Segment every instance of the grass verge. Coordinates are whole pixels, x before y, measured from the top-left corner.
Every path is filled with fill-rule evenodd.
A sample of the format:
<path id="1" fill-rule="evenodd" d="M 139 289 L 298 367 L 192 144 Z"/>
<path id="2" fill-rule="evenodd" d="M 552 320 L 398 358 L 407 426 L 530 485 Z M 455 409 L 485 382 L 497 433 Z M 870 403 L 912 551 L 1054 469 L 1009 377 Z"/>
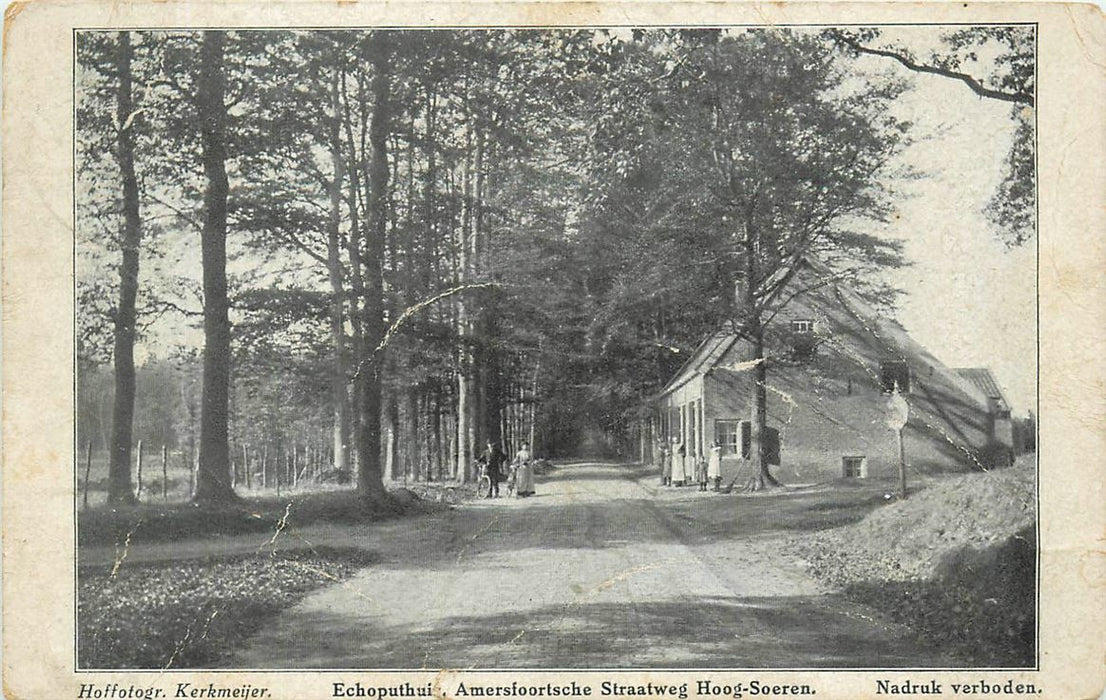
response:
<path id="1" fill-rule="evenodd" d="M 102 567 L 87 567 L 80 570 L 78 592 L 78 666 L 83 669 L 150 669 L 195 668 L 213 665 L 283 609 L 290 607 L 317 588 L 341 581 L 372 562 L 372 556 L 363 550 L 318 548 L 311 551 L 291 551 L 242 557 L 212 558 L 143 565 L 129 565 L 112 572 Z"/>
<path id="2" fill-rule="evenodd" d="M 426 513 L 443 506 L 419 499 L 393 497 L 383 506 L 369 507 L 351 490 L 299 494 L 282 498 L 243 498 L 237 503 L 213 506 L 200 506 L 193 503 L 155 503 L 116 507 L 97 507 L 78 514 L 78 544 L 83 545 L 118 545 L 123 542 L 168 542 L 209 537 L 213 535 L 236 535 L 272 532 L 279 527 L 298 527 L 319 522 L 356 524 Z"/>

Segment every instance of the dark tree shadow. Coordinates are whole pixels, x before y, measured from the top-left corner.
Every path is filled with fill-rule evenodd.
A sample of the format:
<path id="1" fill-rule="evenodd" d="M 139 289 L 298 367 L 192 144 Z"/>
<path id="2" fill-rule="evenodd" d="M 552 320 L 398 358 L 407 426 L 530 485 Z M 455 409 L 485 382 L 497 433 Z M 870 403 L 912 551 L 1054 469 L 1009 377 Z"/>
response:
<path id="1" fill-rule="evenodd" d="M 317 615 L 297 618 L 299 635 L 259 639 L 284 666 L 306 668 L 718 668 L 857 668 L 950 667 L 958 663 L 896 626 L 872 623 L 870 616 L 838 596 L 773 598 L 695 597 L 669 602 L 596 603 L 567 604 L 523 612 L 495 613 L 493 600 L 488 615 L 437 620 L 433 630 L 409 630 L 355 626 L 341 615 Z"/>

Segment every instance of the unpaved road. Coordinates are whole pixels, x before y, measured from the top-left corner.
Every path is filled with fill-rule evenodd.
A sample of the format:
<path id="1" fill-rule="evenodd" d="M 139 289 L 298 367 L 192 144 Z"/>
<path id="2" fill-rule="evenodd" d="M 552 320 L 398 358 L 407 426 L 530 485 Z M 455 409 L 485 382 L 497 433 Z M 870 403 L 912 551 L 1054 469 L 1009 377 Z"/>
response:
<path id="1" fill-rule="evenodd" d="M 782 514 L 799 507 L 782 498 L 728 498 L 687 489 L 653 489 L 646 472 L 621 465 L 586 463 L 564 466 L 538 481 L 536 498 L 487 500 L 431 516 L 364 528 L 345 543 L 380 551 L 383 559 L 346 582 L 318 591 L 282 614 L 225 663 L 229 668 L 276 668 L 768 668 L 946 666 L 956 663 L 921 645 L 909 630 L 885 621 L 874 612 L 822 591 L 780 545 L 799 528 Z"/>

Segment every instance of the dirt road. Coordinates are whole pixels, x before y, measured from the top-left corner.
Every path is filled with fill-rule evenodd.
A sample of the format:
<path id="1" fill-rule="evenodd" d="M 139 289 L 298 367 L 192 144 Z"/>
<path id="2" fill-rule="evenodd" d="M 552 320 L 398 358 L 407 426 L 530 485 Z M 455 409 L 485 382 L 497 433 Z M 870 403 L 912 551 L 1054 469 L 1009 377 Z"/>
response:
<path id="1" fill-rule="evenodd" d="M 382 551 L 382 561 L 344 583 L 317 592 L 276 619 L 225 665 L 242 668 L 497 668 L 680 667 L 772 668 L 946 666 L 953 662 L 922 646 L 909 631 L 820 589 L 779 546 L 799 525 L 786 515 L 802 507 L 784 497 L 745 499 L 697 493 L 694 489 L 655 489 L 647 472 L 620 465 L 588 463 L 565 466 L 538 481 L 538 495 L 526 500 L 494 499 L 426 517 L 366 529 L 347 543 Z"/>

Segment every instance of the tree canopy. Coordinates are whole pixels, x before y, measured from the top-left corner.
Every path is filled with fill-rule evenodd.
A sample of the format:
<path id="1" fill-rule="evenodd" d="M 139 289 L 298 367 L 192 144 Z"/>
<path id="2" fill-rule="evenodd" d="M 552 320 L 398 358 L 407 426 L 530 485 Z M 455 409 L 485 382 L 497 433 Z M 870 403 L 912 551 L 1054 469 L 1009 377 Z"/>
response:
<path id="1" fill-rule="evenodd" d="M 814 258 L 886 309 L 896 296 L 877 272 L 903 263 L 899 243 L 874 231 L 894 211 L 892 159 L 909 139 L 911 127 L 888 108 L 909 88 L 902 79 L 859 80 L 851 66 L 857 54 L 881 52 L 916 71 L 924 66 L 1022 105 L 1032 89 L 1032 57 L 1017 30 L 966 29 L 946 37 L 941 61 L 878 45 L 879 33 L 766 30 L 503 30 L 396 31 L 81 32 L 78 36 L 78 122 L 79 351 L 91 388 L 100 384 L 98 367 L 128 344 L 162 363 L 177 357 L 179 394 L 176 442 L 200 439 L 199 467 L 228 480 L 200 481 L 197 497 L 218 500 L 249 462 L 235 446 L 278 452 L 300 443 L 326 453 L 337 471 L 355 473 L 366 500 L 379 504 L 388 476 L 469 478 L 477 446 L 490 439 L 511 448 L 534 439 L 539 454 L 570 452 L 592 431 L 613 451 L 624 449 L 639 411 L 704 334 L 725 324 L 762 346 L 802 259 Z M 1019 134 L 990 210 L 1019 241 L 1031 231 L 1032 123 L 1015 110 Z M 121 307 L 109 301 L 135 285 L 135 340 L 111 329 Z M 987 78 L 963 78 L 985 52 Z M 200 418 L 194 395 L 199 363 L 204 364 Z M 144 266 L 135 272 L 123 250 L 137 254 Z"/>

